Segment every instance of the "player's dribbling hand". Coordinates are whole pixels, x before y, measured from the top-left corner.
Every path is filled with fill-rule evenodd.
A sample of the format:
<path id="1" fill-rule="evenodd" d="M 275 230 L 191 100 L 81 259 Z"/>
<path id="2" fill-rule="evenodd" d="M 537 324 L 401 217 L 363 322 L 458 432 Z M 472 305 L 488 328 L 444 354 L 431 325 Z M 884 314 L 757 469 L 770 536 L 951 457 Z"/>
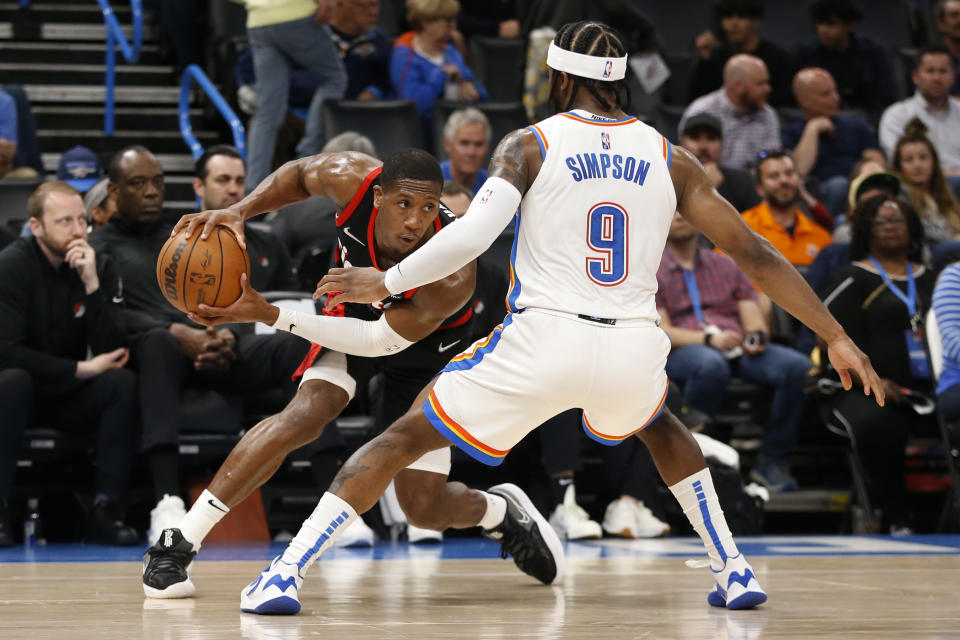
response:
<path id="1" fill-rule="evenodd" d="M 181 217 L 171 232 L 171 237 L 176 235 L 185 228 L 187 239 L 199 229 L 201 234 L 201 238 L 206 239 L 216 226 L 222 226 L 230 230 L 235 236 L 241 248 L 246 249 L 243 219 L 241 215 L 229 209 L 209 210 L 194 214 L 187 214 Z"/>
<path id="2" fill-rule="evenodd" d="M 886 394 L 883 384 L 879 376 L 873 368 L 868 357 L 854 343 L 848 336 L 844 335 L 828 343 L 828 354 L 830 362 L 838 373 L 844 389 L 851 390 L 853 382 L 851 375 L 851 370 L 856 373 L 862 383 L 865 395 L 869 395 L 872 390 L 878 405 L 884 406 Z"/>
<path id="3" fill-rule="evenodd" d="M 329 310 L 344 302 L 367 303 L 377 302 L 391 295 L 384 284 L 385 273 L 373 267 L 350 267 L 346 268 L 331 268 L 321 280 L 313 296 L 315 301 L 325 294 L 335 294 L 328 297 L 325 308 Z"/>
<path id="4" fill-rule="evenodd" d="M 250 322 L 263 322 L 269 325 L 275 324 L 279 312 L 277 308 L 266 301 L 261 294 L 250 286 L 246 274 L 240 274 L 241 294 L 239 298 L 229 306 L 223 307 L 214 307 L 204 304 L 199 305 L 198 311 L 188 313 L 188 317 L 195 322 L 209 327 L 227 323 Z"/>

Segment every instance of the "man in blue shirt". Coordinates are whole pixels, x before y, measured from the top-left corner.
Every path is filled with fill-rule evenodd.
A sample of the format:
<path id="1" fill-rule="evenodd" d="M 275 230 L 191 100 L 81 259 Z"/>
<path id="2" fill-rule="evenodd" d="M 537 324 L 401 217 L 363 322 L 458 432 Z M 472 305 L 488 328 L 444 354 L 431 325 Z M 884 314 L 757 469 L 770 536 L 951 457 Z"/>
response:
<path id="1" fill-rule="evenodd" d="M 782 127 L 782 141 L 784 149 L 791 149 L 798 173 L 803 177 L 812 174 L 819 180 L 822 200 L 833 215 L 844 213 L 849 187 L 849 175 L 855 164 L 863 158 L 873 159 L 882 164 L 886 163 L 877 139 L 865 117 L 855 115 L 838 115 L 840 96 L 830 72 L 819 68 L 806 68 L 798 72 L 794 78 L 793 89 L 803 114 L 803 121 L 785 122 Z"/>
<path id="2" fill-rule="evenodd" d="M 440 164 L 445 180 L 455 180 L 475 194 L 487 179 L 488 173 L 485 168 L 491 135 L 491 127 L 488 119 L 480 110 L 471 107 L 454 111 L 449 117 L 443 128 L 443 147 L 449 158 Z"/>

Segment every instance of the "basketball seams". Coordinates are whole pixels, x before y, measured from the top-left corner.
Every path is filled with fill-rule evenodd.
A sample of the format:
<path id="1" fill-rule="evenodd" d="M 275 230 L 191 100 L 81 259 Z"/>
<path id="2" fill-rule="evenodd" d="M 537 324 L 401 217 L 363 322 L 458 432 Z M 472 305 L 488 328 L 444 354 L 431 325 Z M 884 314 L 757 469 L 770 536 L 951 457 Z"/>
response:
<path id="1" fill-rule="evenodd" d="M 189 250 L 183 263 L 183 282 L 181 288 L 183 303 L 182 311 L 188 312 L 187 293 L 187 279 L 189 275 L 192 255 L 197 244 L 200 239 L 201 235 L 200 233 L 195 233 Z"/>
<path id="2" fill-rule="evenodd" d="M 218 226 L 216 235 L 219 248 L 219 253 L 220 257 L 219 264 L 219 272 L 217 280 L 217 289 L 212 302 L 212 306 L 220 306 L 219 301 L 219 296 L 222 289 L 223 281 L 224 261 L 224 249 L 221 234 L 225 230 L 219 227 Z"/>

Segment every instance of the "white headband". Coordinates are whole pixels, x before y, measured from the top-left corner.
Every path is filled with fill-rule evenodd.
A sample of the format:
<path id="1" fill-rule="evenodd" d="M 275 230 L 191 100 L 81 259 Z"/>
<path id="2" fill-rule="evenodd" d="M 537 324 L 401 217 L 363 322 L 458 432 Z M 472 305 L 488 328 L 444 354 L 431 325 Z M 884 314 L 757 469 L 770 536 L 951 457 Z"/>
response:
<path id="1" fill-rule="evenodd" d="M 593 56 L 572 52 L 561 48 L 551 42 L 549 46 L 546 63 L 551 68 L 555 70 L 569 73 L 576 76 L 604 81 L 614 81 L 624 79 L 627 63 L 627 56 L 617 58 Z"/>

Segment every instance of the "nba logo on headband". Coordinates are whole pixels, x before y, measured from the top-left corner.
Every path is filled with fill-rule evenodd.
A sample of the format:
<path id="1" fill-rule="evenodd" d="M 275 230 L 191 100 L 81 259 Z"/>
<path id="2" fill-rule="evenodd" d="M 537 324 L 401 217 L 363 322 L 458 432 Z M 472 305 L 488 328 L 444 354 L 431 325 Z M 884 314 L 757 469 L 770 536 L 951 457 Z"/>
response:
<path id="1" fill-rule="evenodd" d="M 609 78 L 612 71 L 613 65 L 613 60 L 607 60 L 605 64 L 602 76 L 604 79 Z"/>

